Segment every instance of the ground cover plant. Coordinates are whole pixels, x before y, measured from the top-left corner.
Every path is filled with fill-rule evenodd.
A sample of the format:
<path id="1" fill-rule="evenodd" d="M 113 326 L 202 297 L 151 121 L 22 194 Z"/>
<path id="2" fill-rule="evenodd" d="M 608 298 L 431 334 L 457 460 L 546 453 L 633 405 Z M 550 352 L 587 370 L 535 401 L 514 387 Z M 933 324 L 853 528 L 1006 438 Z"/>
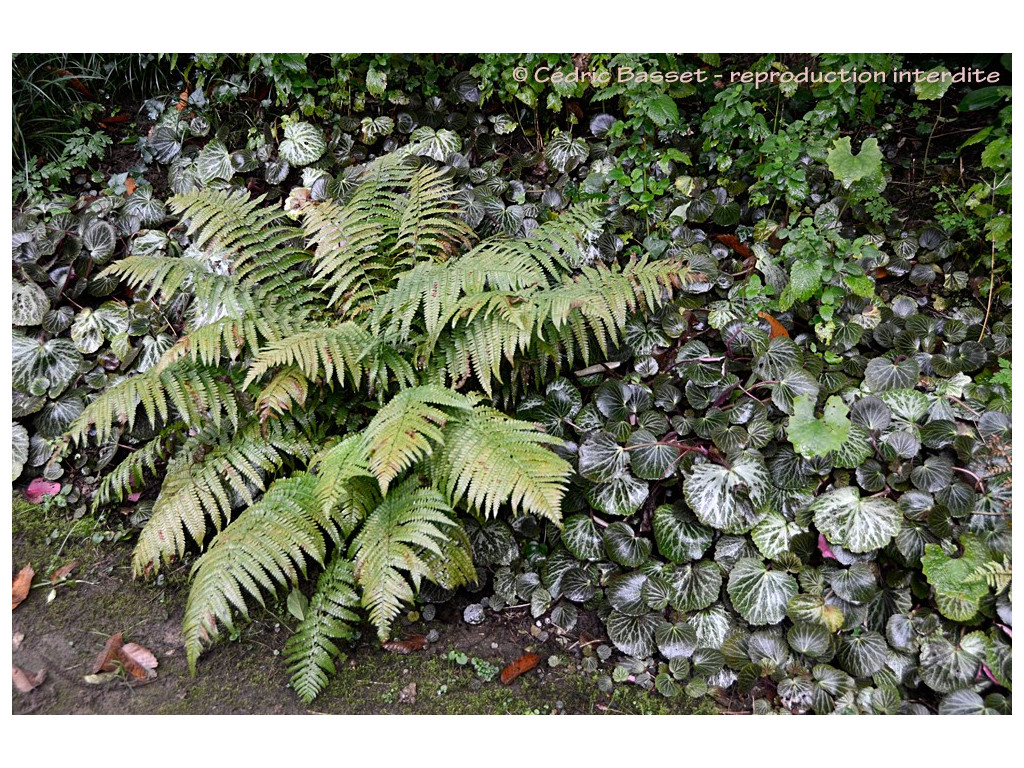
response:
<path id="1" fill-rule="evenodd" d="M 14 478 L 35 494 L 56 493 L 70 514 L 109 517 L 128 504 L 135 577 L 153 580 L 181 561 L 192 571 L 183 629 L 189 664 L 202 675 L 201 654 L 259 605 L 281 603 L 296 620 L 282 658 L 299 697 L 312 702 L 356 637 L 401 643 L 401 617 L 473 589 L 465 622 L 524 609 L 563 636 L 592 614 L 604 634 L 579 646 L 580 663 L 604 693 L 635 685 L 670 699 L 709 700 L 758 712 L 1009 714 L 1012 688 L 1011 409 L 1011 60 L 994 56 L 480 55 L 449 56 L 184 55 L 156 60 L 173 71 L 167 93 L 150 93 L 121 137 L 133 147 L 131 165 L 75 189 L 24 188 L 14 220 Z M 550 72 L 657 72 L 692 74 L 670 79 L 556 79 Z M 809 81 L 768 74 L 853 71 L 885 73 L 871 82 Z M 967 66 L 998 74 L 998 85 L 961 84 L 951 74 Z M 767 85 L 709 77 L 700 72 L 764 73 Z M 919 82 L 896 82 L 892 72 L 918 70 Z"/>

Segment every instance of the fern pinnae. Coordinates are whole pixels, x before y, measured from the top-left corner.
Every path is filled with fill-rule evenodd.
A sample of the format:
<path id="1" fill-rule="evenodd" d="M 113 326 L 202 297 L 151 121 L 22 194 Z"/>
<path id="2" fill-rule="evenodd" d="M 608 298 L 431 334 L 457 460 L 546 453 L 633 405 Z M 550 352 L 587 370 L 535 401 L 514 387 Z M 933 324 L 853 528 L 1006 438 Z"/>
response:
<path id="1" fill-rule="evenodd" d="M 329 676 L 336 673 L 335 663 L 343 656 L 336 641 L 350 642 L 355 639 L 361 618 L 354 610 L 360 606 L 360 599 L 355 589 L 353 564 L 340 553 L 335 553 L 318 579 L 316 589 L 294 634 L 285 644 L 284 655 L 291 678 L 291 685 L 307 705 L 327 686 Z"/>
<path id="2" fill-rule="evenodd" d="M 147 472 L 154 477 L 158 472 L 158 466 L 170 456 L 176 444 L 181 440 L 184 430 L 182 424 L 172 424 L 159 435 L 130 453 L 112 470 L 106 476 L 95 491 L 91 504 L 93 512 L 106 505 L 123 501 L 126 497 L 142 488 L 145 482 Z"/>
<path id="3" fill-rule="evenodd" d="M 259 501 L 249 507 L 214 539 L 206 553 L 197 560 L 192 570 L 192 585 L 186 606 L 183 627 L 187 657 L 192 672 L 204 645 L 214 640 L 219 633 L 218 622 L 233 629 L 233 612 L 247 613 L 247 599 L 252 598 L 263 604 L 263 591 L 274 593 L 281 586 L 297 584 L 299 576 L 305 573 L 307 558 L 323 563 L 328 545 L 322 531 L 331 524 L 322 516 L 315 494 L 315 479 L 307 475 L 297 474 L 274 482 Z"/>

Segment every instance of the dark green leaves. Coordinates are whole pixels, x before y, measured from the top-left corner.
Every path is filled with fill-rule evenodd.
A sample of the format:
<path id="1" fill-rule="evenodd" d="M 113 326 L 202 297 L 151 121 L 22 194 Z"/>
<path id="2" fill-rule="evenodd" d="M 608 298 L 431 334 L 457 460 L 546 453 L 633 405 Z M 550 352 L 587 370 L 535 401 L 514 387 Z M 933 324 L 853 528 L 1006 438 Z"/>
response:
<path id="1" fill-rule="evenodd" d="M 748 622 L 755 625 L 768 625 L 780 623 L 786 614 L 786 608 L 789 601 L 798 591 L 797 580 L 785 572 L 768 570 L 763 562 L 752 558 L 742 558 L 735 563 L 730 574 L 727 590 L 735 607 Z"/>

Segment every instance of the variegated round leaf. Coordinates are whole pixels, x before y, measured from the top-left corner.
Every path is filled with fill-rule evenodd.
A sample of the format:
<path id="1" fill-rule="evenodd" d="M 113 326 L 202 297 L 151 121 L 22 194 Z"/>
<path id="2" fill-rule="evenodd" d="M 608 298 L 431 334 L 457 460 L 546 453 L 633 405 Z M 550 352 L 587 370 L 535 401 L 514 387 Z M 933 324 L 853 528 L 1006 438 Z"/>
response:
<path id="1" fill-rule="evenodd" d="M 560 173 L 566 173 L 572 171 L 584 162 L 588 157 L 590 150 L 589 146 L 585 140 L 581 138 L 574 139 L 568 132 L 558 132 L 546 143 L 544 155 L 548 166 Z"/>
<path id="2" fill-rule="evenodd" d="M 649 487 L 647 482 L 639 480 L 629 474 L 624 475 L 610 482 L 596 484 L 589 487 L 587 491 L 587 499 L 594 508 L 606 514 L 628 517 L 636 512 L 649 495 Z"/>
<path id="3" fill-rule="evenodd" d="M 627 567 L 637 567 L 647 560 L 650 554 L 652 545 L 649 539 L 636 536 L 632 528 L 620 520 L 609 525 L 605 530 L 603 537 L 604 548 L 611 560 Z"/>
<path id="4" fill-rule="evenodd" d="M 694 511 L 700 521 L 715 528 L 731 533 L 745 533 L 759 522 L 758 508 L 767 499 L 769 491 L 769 474 L 760 458 L 745 453 L 734 460 L 730 468 L 710 462 L 694 466 L 684 483 L 684 493 L 687 503 Z"/>
<path id="5" fill-rule="evenodd" d="M 565 520 L 564 527 L 561 535 L 563 543 L 572 555 L 579 560 L 600 560 L 604 555 L 603 540 L 602 535 L 591 518 L 586 515 L 573 515 Z"/>
<path id="6" fill-rule="evenodd" d="M 279 152 L 281 157 L 293 166 L 304 166 L 319 160 L 326 149 L 326 141 L 321 130 L 308 122 L 298 121 L 287 124 L 284 129 L 284 140 L 280 143 Z"/>
<path id="7" fill-rule="evenodd" d="M 655 633 L 655 640 L 659 651 L 666 659 L 689 658 L 697 648 L 697 637 L 696 632 L 690 625 L 682 623 L 673 624 L 665 621 L 657 629 Z"/>
<path id="8" fill-rule="evenodd" d="M 830 541 L 854 552 L 868 552 L 885 546 L 899 531 L 902 517 L 898 505 L 889 499 L 881 498 L 861 498 L 855 487 L 847 486 L 824 494 L 813 501 L 810 508 L 814 515 L 815 525 Z"/>
<path id="9" fill-rule="evenodd" d="M 885 666 L 887 654 L 889 649 L 884 637 L 879 633 L 869 630 L 860 630 L 859 634 L 843 637 L 838 650 L 838 659 L 840 666 L 856 678 L 867 678 L 878 672 Z"/>
<path id="10" fill-rule="evenodd" d="M 630 465 L 631 454 L 620 445 L 610 433 L 601 431 L 589 436 L 580 444 L 578 455 L 578 470 L 583 477 L 595 483 L 607 483 L 622 477 Z"/>
<path id="11" fill-rule="evenodd" d="M 787 639 L 790 647 L 797 653 L 816 659 L 822 659 L 830 656 L 831 636 L 826 628 L 819 624 L 805 623 L 796 623 L 787 634 Z"/>
<path id="12" fill-rule="evenodd" d="M 650 577 L 641 571 L 634 571 L 611 578 L 606 587 L 605 596 L 612 608 L 621 613 L 633 616 L 639 616 L 649 611 L 642 589 Z"/>
<path id="13" fill-rule="evenodd" d="M 754 558 L 740 558 L 733 567 L 728 580 L 727 590 L 737 611 L 752 625 L 772 625 L 781 622 L 786 615 L 786 608 L 791 598 L 798 593 L 798 585 L 795 578 L 785 572 L 768 570 L 763 562 Z"/>
<path id="14" fill-rule="evenodd" d="M 204 185 L 209 184 L 217 179 L 230 180 L 234 174 L 234 167 L 232 163 L 230 154 L 226 147 L 221 141 L 214 139 L 206 144 L 196 158 L 195 170 L 198 177 Z"/>
<path id="15" fill-rule="evenodd" d="M 632 471 L 637 477 L 648 480 L 661 480 L 671 475 L 679 461 L 680 453 L 679 449 L 673 444 L 659 441 L 653 433 L 645 429 L 638 429 L 630 437 L 626 444 L 631 460 Z"/>
<path id="16" fill-rule="evenodd" d="M 609 639 L 624 654 L 638 658 L 646 658 L 652 656 L 656 650 L 655 633 L 664 620 L 662 616 L 656 613 L 647 613 L 640 616 L 631 616 L 613 610 L 606 622 L 606 627 Z"/>
<path id="17" fill-rule="evenodd" d="M 674 609 L 685 612 L 703 610 L 718 601 L 723 580 L 721 570 L 716 563 L 708 561 L 701 561 L 678 565 L 673 565 L 664 569 L 662 577 L 670 588 L 670 603 Z"/>
<path id="18" fill-rule="evenodd" d="M 34 282 L 23 283 L 15 280 L 12 284 L 12 324 L 16 326 L 33 326 L 41 324 L 46 313 L 50 308 L 50 302 L 44 291 Z"/>
<path id="19" fill-rule="evenodd" d="M 91 258 L 98 264 L 104 264 L 114 252 L 117 243 L 115 228 L 107 222 L 99 219 L 94 219 L 86 225 L 82 234 L 82 245 L 88 251 Z"/>
<path id="20" fill-rule="evenodd" d="M 655 538 L 659 553 L 673 562 L 682 563 L 701 558 L 710 546 L 713 539 L 713 531 L 696 520 L 694 516 L 679 505 L 662 505 L 655 510 L 652 521 Z"/>
<path id="21" fill-rule="evenodd" d="M 38 339 L 15 334 L 12 340 L 12 378 L 14 385 L 23 391 L 31 393 L 33 383 L 42 380 L 52 395 L 60 392 L 69 384 L 77 372 L 82 360 L 81 354 L 70 339 L 56 338 L 43 342 Z"/>
<path id="22" fill-rule="evenodd" d="M 12 459 L 13 463 L 12 468 L 12 482 L 17 480 L 23 472 L 24 465 L 28 463 L 30 442 L 29 435 L 25 427 L 16 421 L 12 421 Z"/>

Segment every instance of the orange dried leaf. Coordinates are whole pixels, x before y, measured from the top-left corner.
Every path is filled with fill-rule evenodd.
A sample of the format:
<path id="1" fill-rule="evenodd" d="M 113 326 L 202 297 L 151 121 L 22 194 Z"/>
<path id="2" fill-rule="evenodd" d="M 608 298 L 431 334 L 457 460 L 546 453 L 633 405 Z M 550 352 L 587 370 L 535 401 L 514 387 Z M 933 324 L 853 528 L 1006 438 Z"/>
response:
<path id="1" fill-rule="evenodd" d="M 39 670 L 34 674 L 28 673 L 16 666 L 12 666 L 12 675 L 14 687 L 21 693 L 29 693 L 44 682 L 46 678 L 46 670 Z"/>
<path id="2" fill-rule="evenodd" d="M 520 675 L 537 667 L 542 658 L 537 654 L 529 653 L 524 655 L 507 665 L 502 671 L 500 677 L 501 682 L 506 685 L 510 683 Z"/>
<path id="3" fill-rule="evenodd" d="M 789 339 L 790 335 L 786 328 L 776 319 L 766 312 L 758 312 L 758 316 L 767 321 L 770 327 L 770 338 L 785 337 Z"/>
<path id="4" fill-rule="evenodd" d="M 132 177 L 128 177 L 125 182 L 126 194 L 130 195 L 134 193 L 137 187 L 136 183 Z"/>
<path id="5" fill-rule="evenodd" d="M 98 655 L 91 671 L 94 675 L 102 671 L 108 672 L 116 670 L 115 660 L 118 651 L 123 645 L 123 632 L 119 632 L 109 637 L 102 652 Z"/>
<path id="6" fill-rule="evenodd" d="M 405 655 L 413 652 L 425 650 L 428 644 L 427 638 L 422 635 L 416 635 L 403 640 L 390 640 L 383 643 L 381 647 L 386 651 Z"/>
<path id="7" fill-rule="evenodd" d="M 71 572 L 78 565 L 78 561 L 73 561 L 56 569 L 51 573 L 50 578 L 51 583 L 56 583 L 66 578 Z"/>
<path id="8" fill-rule="evenodd" d="M 155 676 L 155 669 L 158 665 L 158 661 L 153 653 L 145 647 L 135 643 L 127 643 L 118 649 L 117 658 L 132 677 L 142 679 L 150 678 Z"/>
<path id="9" fill-rule="evenodd" d="M 12 593 L 12 610 L 16 609 L 28 596 L 31 586 L 32 579 L 35 573 L 30 564 L 24 567 L 13 580 Z"/>
<path id="10" fill-rule="evenodd" d="M 180 112 L 184 110 L 187 106 L 189 93 L 187 88 L 181 92 L 179 96 L 179 100 L 176 106 L 176 110 Z"/>
<path id="11" fill-rule="evenodd" d="M 752 255 L 750 248 L 739 240 L 735 235 L 729 235 L 722 234 L 714 236 L 716 240 L 730 248 L 745 259 L 750 258 Z"/>

